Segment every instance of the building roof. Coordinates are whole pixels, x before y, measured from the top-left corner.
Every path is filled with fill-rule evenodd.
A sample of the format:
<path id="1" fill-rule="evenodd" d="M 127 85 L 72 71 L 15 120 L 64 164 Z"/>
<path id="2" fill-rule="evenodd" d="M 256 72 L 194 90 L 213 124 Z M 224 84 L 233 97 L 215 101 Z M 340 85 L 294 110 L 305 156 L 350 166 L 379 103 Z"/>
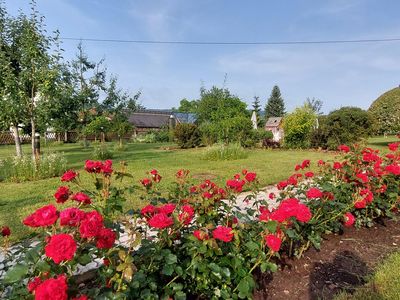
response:
<path id="1" fill-rule="evenodd" d="M 138 112 L 130 115 L 128 121 L 136 127 L 139 128 L 160 128 L 166 126 L 168 126 L 170 117 L 172 115 L 168 114 L 152 113 L 142 112 Z"/>
<path id="2" fill-rule="evenodd" d="M 265 126 L 268 127 L 276 127 L 280 126 L 282 119 L 282 117 L 270 117 L 267 121 Z"/>

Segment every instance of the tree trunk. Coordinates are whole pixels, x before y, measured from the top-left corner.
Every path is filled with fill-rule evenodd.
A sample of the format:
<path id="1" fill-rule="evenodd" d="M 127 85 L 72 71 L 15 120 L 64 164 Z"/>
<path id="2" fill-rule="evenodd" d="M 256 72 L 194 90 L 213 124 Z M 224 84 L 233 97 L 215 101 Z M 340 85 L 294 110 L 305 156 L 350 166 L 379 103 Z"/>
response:
<path id="1" fill-rule="evenodd" d="M 35 142 L 36 126 L 35 121 L 33 117 L 31 117 L 31 129 L 32 127 L 31 136 L 31 142 L 32 154 L 32 158 L 35 159 Z"/>
<path id="2" fill-rule="evenodd" d="M 14 135 L 13 133 L 16 149 L 16 153 L 17 157 L 22 157 L 22 150 L 21 143 L 19 135 L 19 133 L 17 125 L 13 125 L 12 128 Z"/>
<path id="3" fill-rule="evenodd" d="M 64 143 L 67 143 L 68 141 L 68 133 L 66 130 L 64 133 Z"/>

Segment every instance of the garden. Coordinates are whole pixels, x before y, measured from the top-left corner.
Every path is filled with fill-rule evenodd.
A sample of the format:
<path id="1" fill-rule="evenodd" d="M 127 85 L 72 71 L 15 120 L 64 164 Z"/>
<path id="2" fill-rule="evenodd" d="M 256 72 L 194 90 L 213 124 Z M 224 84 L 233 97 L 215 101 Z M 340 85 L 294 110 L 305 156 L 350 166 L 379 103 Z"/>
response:
<path id="1" fill-rule="evenodd" d="M 67 62 L 63 57 L 58 33 L 48 35 L 44 21 L 32 1 L 32 15 L 11 16 L 0 1 L 0 137 L 7 137 L 0 147 L 0 299 L 166 299 L 397 299 L 400 281 L 390 273 L 400 268 L 399 252 L 400 162 L 399 110 L 387 104 L 400 105 L 400 89 L 396 88 L 379 97 L 367 111 L 356 107 L 342 107 L 323 115 L 321 99 L 310 98 L 288 113 L 279 86 L 274 86 L 263 110 L 257 95 L 251 107 L 226 87 L 201 87 L 198 99 L 181 99 L 179 107 L 167 111 L 168 123 L 146 128 L 133 123 L 132 116 L 144 110 L 140 91 L 133 93 L 121 88 L 117 75 L 107 73 L 104 60 L 92 61 L 80 42 L 75 57 Z M 193 114 L 193 121 L 171 121 L 175 112 Z"/>

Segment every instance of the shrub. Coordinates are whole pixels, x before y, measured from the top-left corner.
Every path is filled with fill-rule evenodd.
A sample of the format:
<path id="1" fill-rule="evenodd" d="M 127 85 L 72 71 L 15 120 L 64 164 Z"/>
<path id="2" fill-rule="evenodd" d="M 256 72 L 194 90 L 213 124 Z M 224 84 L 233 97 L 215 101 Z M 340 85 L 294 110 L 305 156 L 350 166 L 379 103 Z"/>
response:
<path id="1" fill-rule="evenodd" d="M 266 139 L 267 140 L 274 138 L 273 137 L 273 133 L 264 129 L 252 129 L 250 132 L 248 137 L 244 140 L 243 145 L 245 147 L 254 147 L 258 146 L 261 147 Z"/>
<path id="2" fill-rule="evenodd" d="M 353 107 L 344 107 L 331 113 L 325 118 L 321 119 L 320 125 L 316 132 L 312 136 L 312 145 L 315 147 L 321 147 L 327 149 L 336 149 L 339 145 L 344 144 L 355 143 L 359 141 L 363 138 L 367 138 L 372 133 L 373 125 L 373 121 L 371 115 L 367 112 L 359 108 Z"/>
<path id="3" fill-rule="evenodd" d="M 196 125 L 192 124 L 183 123 L 181 124 L 177 124 L 175 129 L 174 132 L 174 136 L 176 140 L 178 145 L 182 148 L 191 148 L 199 146 L 201 144 L 201 140 L 200 133 Z"/>
<path id="4" fill-rule="evenodd" d="M 392 133 L 400 133 L 400 88 L 396 87 L 380 96 L 380 97 L 373 102 L 368 110 L 371 114 L 374 120 L 374 129 L 377 134 Z"/>
<path id="5" fill-rule="evenodd" d="M 286 116 L 285 117 L 283 122 L 284 136 L 284 146 L 288 148 L 309 148 L 310 146 L 311 134 L 316 125 L 317 118 L 315 113 L 309 106 L 305 105 L 302 107 L 298 108 L 292 113 Z"/>
<path id="6" fill-rule="evenodd" d="M 155 136 L 154 138 L 155 142 L 160 143 L 167 142 L 171 141 L 171 134 L 169 129 L 168 128 L 164 128 L 158 131 L 154 131 Z"/>
<path id="7" fill-rule="evenodd" d="M 232 143 L 234 144 L 216 144 L 207 148 L 202 156 L 202 159 L 207 160 L 213 161 L 224 160 L 232 160 L 243 159 L 248 157 L 248 153 L 241 145 L 237 143 Z"/>
<path id="8" fill-rule="evenodd" d="M 51 152 L 46 154 L 42 155 L 38 163 L 33 160 L 31 156 L 16 157 L 0 160 L 0 181 L 4 180 L 6 181 L 19 182 L 36 180 L 54 177 L 58 176 L 65 171 L 67 162 L 63 153 Z"/>
<path id="9" fill-rule="evenodd" d="M 104 160 L 113 158 L 113 154 L 112 152 L 105 143 L 99 143 L 99 144 L 94 146 L 93 154 L 92 155 L 94 159 Z"/>

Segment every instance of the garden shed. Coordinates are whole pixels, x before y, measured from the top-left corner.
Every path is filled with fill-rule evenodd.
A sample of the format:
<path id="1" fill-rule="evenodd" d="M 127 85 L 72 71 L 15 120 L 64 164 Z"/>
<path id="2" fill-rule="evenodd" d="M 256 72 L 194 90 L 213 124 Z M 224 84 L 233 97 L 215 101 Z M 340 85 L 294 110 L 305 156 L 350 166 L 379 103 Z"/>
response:
<path id="1" fill-rule="evenodd" d="M 277 142 L 280 142 L 282 139 L 284 134 L 282 124 L 283 118 L 281 117 L 270 117 L 267 121 L 265 125 L 265 130 L 270 131 L 273 133 L 273 140 Z"/>

